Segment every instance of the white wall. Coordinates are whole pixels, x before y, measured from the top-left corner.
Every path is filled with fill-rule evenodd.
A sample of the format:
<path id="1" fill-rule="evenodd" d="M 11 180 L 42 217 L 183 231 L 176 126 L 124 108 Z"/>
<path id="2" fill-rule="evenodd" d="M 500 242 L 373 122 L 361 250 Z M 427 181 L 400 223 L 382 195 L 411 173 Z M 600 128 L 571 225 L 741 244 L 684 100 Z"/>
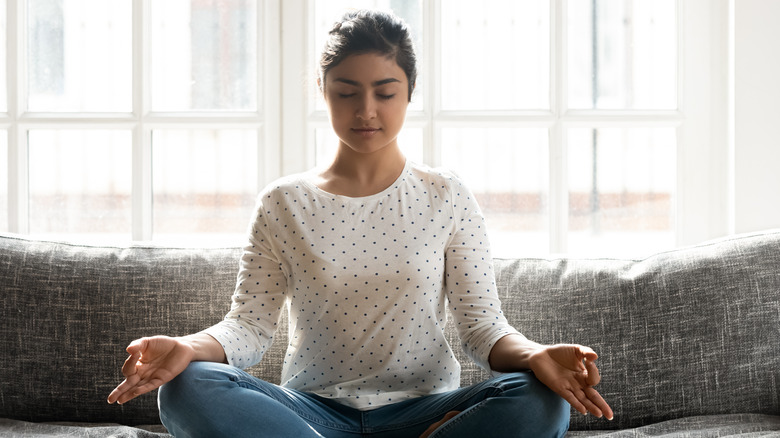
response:
<path id="1" fill-rule="evenodd" d="M 735 161 L 734 174 L 734 230 L 738 233 L 780 227 L 780 25 L 780 0 L 734 0 L 734 146 Z"/>

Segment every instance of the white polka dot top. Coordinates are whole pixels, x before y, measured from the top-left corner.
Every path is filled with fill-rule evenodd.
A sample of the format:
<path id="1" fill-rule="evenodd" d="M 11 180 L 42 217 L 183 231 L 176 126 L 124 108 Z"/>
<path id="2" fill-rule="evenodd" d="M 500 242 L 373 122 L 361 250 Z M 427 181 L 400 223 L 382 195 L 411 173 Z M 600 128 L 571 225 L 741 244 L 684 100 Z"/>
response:
<path id="1" fill-rule="evenodd" d="M 205 331 L 221 342 L 230 364 L 243 368 L 256 364 L 270 344 L 283 308 L 289 309 L 289 343 L 283 368 L 282 385 L 329 398 L 359 409 L 371 409 L 417 396 L 454 390 L 460 385 L 460 367 L 444 336 L 445 306 L 449 306 L 464 350 L 482 367 L 489 370 L 488 356 L 492 347 L 502 336 L 518 332 L 508 324 L 500 309 L 483 217 L 471 192 L 451 173 L 407 162 L 403 172 L 391 186 L 376 195 L 354 198 L 329 194 L 313 185 L 311 172 L 284 178 L 267 187 L 259 196 L 257 212 L 250 231 L 250 241 L 243 254 L 230 312 L 223 321 Z"/>

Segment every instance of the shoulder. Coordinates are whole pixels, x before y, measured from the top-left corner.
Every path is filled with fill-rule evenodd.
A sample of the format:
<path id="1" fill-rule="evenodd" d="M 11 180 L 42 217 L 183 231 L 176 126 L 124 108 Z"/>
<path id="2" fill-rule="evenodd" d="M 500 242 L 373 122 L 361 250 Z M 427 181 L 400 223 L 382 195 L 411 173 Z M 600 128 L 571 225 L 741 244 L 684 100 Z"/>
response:
<path id="1" fill-rule="evenodd" d="M 452 210 L 454 216 L 462 219 L 472 214 L 482 214 L 476 198 L 472 191 L 458 174 L 449 168 L 439 167 L 434 168 L 422 165 L 414 165 L 410 171 L 417 182 L 426 187 L 425 192 L 429 198 L 438 199 L 438 202 L 442 203 Z"/>
<path id="2" fill-rule="evenodd" d="M 411 163 L 408 170 L 409 175 L 413 182 L 421 184 L 437 190 L 444 190 L 448 192 L 459 189 L 466 186 L 461 177 L 451 169 L 444 167 L 431 167 L 423 164 Z"/>
<path id="3" fill-rule="evenodd" d="M 314 171 L 308 171 L 285 176 L 277 179 L 265 186 L 260 192 L 258 196 L 258 201 L 263 202 L 273 199 L 278 201 L 285 198 L 294 199 L 304 196 L 308 196 L 308 192 L 311 191 L 310 183 Z"/>

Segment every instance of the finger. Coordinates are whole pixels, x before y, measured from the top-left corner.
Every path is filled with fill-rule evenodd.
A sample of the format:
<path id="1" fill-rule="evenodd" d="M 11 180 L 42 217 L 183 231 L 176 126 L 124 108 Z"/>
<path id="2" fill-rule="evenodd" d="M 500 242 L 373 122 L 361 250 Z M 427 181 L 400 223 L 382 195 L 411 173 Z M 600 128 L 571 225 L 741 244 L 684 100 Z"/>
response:
<path id="1" fill-rule="evenodd" d="M 584 362 L 586 367 L 587 375 L 585 382 L 588 386 L 593 386 L 597 385 L 600 381 L 600 374 L 598 368 L 593 361 L 586 358 Z"/>
<path id="2" fill-rule="evenodd" d="M 130 354 L 136 353 L 142 353 L 148 346 L 148 338 L 142 338 L 132 341 L 125 350 Z"/>
<path id="3" fill-rule="evenodd" d="M 127 392 L 123 394 L 117 399 L 117 403 L 121 405 L 126 403 L 137 397 L 139 395 L 134 389 L 133 391 Z"/>
<path id="4" fill-rule="evenodd" d="M 138 362 L 141 356 L 141 352 L 134 352 L 126 359 L 122 367 L 122 374 L 126 377 L 136 374 L 137 370 Z"/>
<path id="5" fill-rule="evenodd" d="M 165 383 L 162 379 L 156 378 L 147 381 L 139 381 L 116 399 L 119 404 L 123 404 L 137 397 L 157 389 Z"/>
<path id="6" fill-rule="evenodd" d="M 578 356 L 582 359 L 594 361 L 599 358 L 597 354 L 596 354 L 594 350 L 589 347 L 585 346 L 579 346 L 579 352 Z"/>
<path id="7" fill-rule="evenodd" d="M 118 388 L 119 387 L 115 388 L 114 388 L 107 398 L 107 403 L 112 404 L 116 402 L 121 394 Z"/>
<path id="8" fill-rule="evenodd" d="M 124 393 L 117 399 L 117 403 L 121 405 L 122 404 L 124 404 L 141 395 L 145 393 L 143 392 L 138 391 L 138 389 L 134 389 L 132 390 Z"/>
<path id="9" fill-rule="evenodd" d="M 108 403 L 115 403 L 120 399 L 122 395 L 134 388 L 140 379 L 135 375 L 134 375 L 127 378 L 110 393 L 108 399 L 107 398 Z"/>
<path id="10" fill-rule="evenodd" d="M 602 418 L 603 414 L 602 410 L 594 403 L 589 399 L 587 394 L 583 391 L 579 390 L 581 391 L 576 391 L 575 395 L 588 412 L 598 418 Z"/>
<path id="11" fill-rule="evenodd" d="M 608 420 L 613 420 L 614 414 L 610 406 L 596 390 L 592 388 L 587 388 L 585 391 L 588 397 L 594 404 L 598 406 L 601 411 Z"/>
<path id="12" fill-rule="evenodd" d="M 584 415 L 588 412 L 586 408 L 579 400 L 571 391 L 566 391 L 558 394 L 565 399 L 575 410 Z"/>

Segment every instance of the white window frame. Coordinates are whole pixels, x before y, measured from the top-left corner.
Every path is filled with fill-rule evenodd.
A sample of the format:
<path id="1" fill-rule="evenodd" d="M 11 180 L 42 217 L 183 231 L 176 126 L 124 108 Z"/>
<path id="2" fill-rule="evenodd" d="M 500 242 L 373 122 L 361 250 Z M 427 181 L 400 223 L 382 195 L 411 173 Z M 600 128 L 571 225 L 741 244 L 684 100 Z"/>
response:
<path id="1" fill-rule="evenodd" d="M 256 130 L 258 135 L 257 191 L 269 181 L 280 176 L 280 90 L 278 86 L 280 82 L 280 0 L 258 0 L 257 44 L 259 49 L 257 111 L 225 112 L 155 112 L 151 110 L 151 37 L 149 28 L 152 0 L 132 0 L 133 111 L 128 113 L 47 113 L 26 111 L 27 106 L 26 59 L 26 2 L 22 0 L 7 0 L 8 103 L 8 113 L 0 115 L 0 126 L 8 130 L 9 178 L 9 232 L 29 235 L 29 173 L 27 133 L 35 129 L 110 129 L 128 130 L 132 132 L 132 222 L 131 239 L 137 241 L 152 240 L 152 132 L 157 129 L 225 129 L 236 128 Z"/>
<path id="2" fill-rule="evenodd" d="M 731 198 L 733 154 L 728 125 L 729 95 L 729 0 L 680 0 L 678 15 L 679 43 L 678 110 L 615 112 L 600 110 L 569 110 L 564 107 L 565 96 L 561 93 L 565 69 L 565 16 L 567 0 L 551 0 L 551 105 L 551 111 L 505 111 L 477 112 L 441 110 L 441 83 L 435 79 L 441 67 L 439 34 L 442 0 L 423 0 L 424 46 L 424 110 L 408 112 L 408 127 L 423 128 L 425 163 L 440 165 L 442 127 L 454 125 L 532 127 L 544 127 L 550 132 L 550 253 L 566 253 L 568 206 L 566 172 L 565 127 L 580 124 L 604 126 L 676 126 L 678 144 L 676 218 L 677 245 L 685 245 L 725 235 L 731 231 L 734 204 Z M 149 23 L 150 0 L 133 0 L 133 113 L 124 114 L 34 114 L 26 112 L 24 0 L 7 0 L 8 113 L 0 115 L 0 127 L 8 131 L 9 179 L 9 230 L 14 233 L 29 234 L 27 131 L 40 128 L 130 129 L 133 134 L 133 240 L 152 239 L 151 133 L 155 128 L 215 128 L 236 127 L 256 129 L 260 140 L 258 155 L 258 189 L 279 176 L 305 170 L 314 165 L 314 129 L 328 126 L 327 115 L 315 110 L 316 74 L 310 62 L 318 48 L 312 47 L 313 9 L 315 0 L 259 0 L 258 42 L 262 58 L 258 63 L 258 112 L 233 113 L 168 113 L 150 112 Z"/>
<path id="3" fill-rule="evenodd" d="M 730 230 L 731 205 L 729 195 L 731 182 L 728 122 L 728 0 L 680 0 L 678 4 L 678 109 L 669 111 L 644 111 L 574 110 L 566 108 L 564 81 L 566 69 L 565 0 L 551 0 L 551 80 L 550 111 L 443 111 L 441 104 L 441 81 L 435 80 L 441 65 L 441 42 L 439 38 L 442 0 L 423 0 L 424 64 L 428 68 L 420 76 L 424 82 L 424 110 L 408 112 L 406 126 L 423 129 L 424 136 L 424 162 L 434 166 L 441 164 L 442 128 L 447 126 L 500 127 L 542 127 L 549 130 L 550 146 L 550 232 L 549 253 L 567 252 L 568 216 L 568 200 L 565 137 L 566 128 L 580 125 L 602 127 L 646 127 L 663 126 L 676 128 L 678 149 L 677 163 L 676 236 L 678 246 L 692 244 L 728 234 Z M 315 75 L 308 62 L 319 48 L 312 47 L 313 12 L 314 0 L 288 0 L 283 3 L 283 79 L 294 78 L 284 84 L 283 132 L 284 140 L 283 173 L 290 173 L 305 170 L 314 164 L 314 129 L 327 126 L 327 116 L 321 111 L 316 111 L 310 93 L 316 92 L 313 88 L 301 89 L 301 73 Z M 306 129 L 300 129 L 300 120 L 306 120 Z"/>

